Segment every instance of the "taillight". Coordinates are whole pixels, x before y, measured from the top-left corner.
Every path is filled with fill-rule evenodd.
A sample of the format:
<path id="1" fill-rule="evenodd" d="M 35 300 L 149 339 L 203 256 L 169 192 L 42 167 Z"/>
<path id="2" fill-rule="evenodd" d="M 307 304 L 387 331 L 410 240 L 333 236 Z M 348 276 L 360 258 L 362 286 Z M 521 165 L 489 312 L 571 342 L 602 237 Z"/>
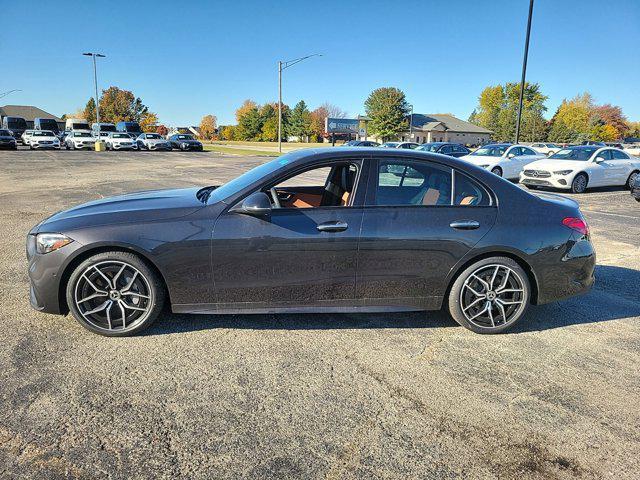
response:
<path id="1" fill-rule="evenodd" d="M 583 235 L 589 235 L 589 228 L 587 224 L 583 219 L 576 217 L 567 217 L 563 219 L 562 224 L 573 230 L 578 232 Z"/>

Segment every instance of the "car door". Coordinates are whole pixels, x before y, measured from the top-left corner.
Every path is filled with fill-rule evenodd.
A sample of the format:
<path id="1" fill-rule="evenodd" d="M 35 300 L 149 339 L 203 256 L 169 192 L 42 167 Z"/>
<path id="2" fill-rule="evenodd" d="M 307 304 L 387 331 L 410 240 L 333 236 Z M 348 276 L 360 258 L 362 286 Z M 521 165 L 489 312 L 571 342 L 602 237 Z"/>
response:
<path id="1" fill-rule="evenodd" d="M 520 147 L 516 146 L 510 146 L 505 152 L 505 153 L 501 159 L 500 166 L 502 169 L 504 178 L 511 179 L 518 177 L 521 169 L 521 162 L 522 152 Z"/>
<path id="2" fill-rule="evenodd" d="M 613 182 L 612 185 L 625 185 L 631 172 L 631 164 L 629 156 L 625 153 L 618 150 L 612 149 L 611 152 L 612 158 L 611 162 L 613 165 L 611 169 L 610 179 Z"/>
<path id="3" fill-rule="evenodd" d="M 496 210 L 490 193 L 478 183 L 460 172 L 433 161 L 388 157 L 379 157 L 373 162 L 370 170 L 359 251 L 356 296 L 363 304 L 391 309 L 412 308 L 420 309 L 438 307 L 446 288 L 445 280 L 451 269 L 493 226 L 496 216 Z"/>
<path id="4" fill-rule="evenodd" d="M 268 184 L 258 185 L 255 190 L 271 193 L 272 186 L 281 204 L 281 208 L 273 208 L 269 217 L 263 218 L 226 210 L 216 221 L 212 236 L 212 261 L 215 309 L 264 311 L 294 309 L 305 307 L 338 307 L 352 304 L 355 296 L 357 249 L 363 213 L 364 185 L 363 163 L 361 159 L 324 162 L 302 172 L 297 172 L 293 179 L 282 176 Z M 329 176 L 311 185 L 292 187 L 285 184 L 300 177 L 313 178 L 314 170 L 326 168 L 330 170 Z M 336 179 L 333 172 L 345 165 L 349 167 L 348 174 Z M 337 206 L 323 200 L 326 193 L 345 204 Z M 321 189 L 322 200 L 318 202 L 312 198 L 317 187 Z M 347 202 L 343 193 L 350 189 Z"/>
<path id="5" fill-rule="evenodd" d="M 590 162 L 588 174 L 589 176 L 589 186 L 594 187 L 611 185 L 610 172 L 613 167 L 611 151 L 610 149 L 603 149 L 594 154 Z"/>

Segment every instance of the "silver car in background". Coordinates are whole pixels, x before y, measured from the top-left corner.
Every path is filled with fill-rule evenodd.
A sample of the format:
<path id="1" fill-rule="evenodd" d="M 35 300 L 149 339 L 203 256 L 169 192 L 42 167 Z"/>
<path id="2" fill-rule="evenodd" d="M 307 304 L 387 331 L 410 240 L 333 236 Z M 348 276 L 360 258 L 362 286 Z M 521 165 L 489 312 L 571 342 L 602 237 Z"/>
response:
<path id="1" fill-rule="evenodd" d="M 165 139 L 157 133 L 141 133 L 137 138 L 137 145 L 140 150 L 172 150 L 170 142 Z"/>

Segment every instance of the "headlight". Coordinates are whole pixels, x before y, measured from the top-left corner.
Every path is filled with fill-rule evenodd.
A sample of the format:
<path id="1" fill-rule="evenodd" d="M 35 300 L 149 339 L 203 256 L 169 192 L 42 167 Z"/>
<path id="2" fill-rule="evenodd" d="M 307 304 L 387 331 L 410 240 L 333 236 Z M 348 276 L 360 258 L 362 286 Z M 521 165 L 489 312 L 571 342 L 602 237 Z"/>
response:
<path id="1" fill-rule="evenodd" d="M 573 171 L 571 170 L 563 170 L 559 171 L 554 171 L 553 173 L 556 175 L 567 175 L 571 173 Z"/>
<path id="2" fill-rule="evenodd" d="M 36 248 L 37 252 L 41 254 L 45 254 L 59 249 L 74 241 L 64 235 L 57 233 L 41 233 L 36 236 Z"/>

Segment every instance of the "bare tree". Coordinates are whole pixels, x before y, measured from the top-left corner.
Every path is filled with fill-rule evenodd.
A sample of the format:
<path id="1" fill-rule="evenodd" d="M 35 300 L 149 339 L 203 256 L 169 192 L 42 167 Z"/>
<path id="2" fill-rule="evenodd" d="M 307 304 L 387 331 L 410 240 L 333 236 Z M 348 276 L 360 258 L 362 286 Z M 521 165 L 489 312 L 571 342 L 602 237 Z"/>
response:
<path id="1" fill-rule="evenodd" d="M 335 105 L 326 102 L 320 106 L 325 109 L 328 117 L 335 118 L 345 118 L 348 116 L 348 112 L 344 111 L 339 107 Z"/>

